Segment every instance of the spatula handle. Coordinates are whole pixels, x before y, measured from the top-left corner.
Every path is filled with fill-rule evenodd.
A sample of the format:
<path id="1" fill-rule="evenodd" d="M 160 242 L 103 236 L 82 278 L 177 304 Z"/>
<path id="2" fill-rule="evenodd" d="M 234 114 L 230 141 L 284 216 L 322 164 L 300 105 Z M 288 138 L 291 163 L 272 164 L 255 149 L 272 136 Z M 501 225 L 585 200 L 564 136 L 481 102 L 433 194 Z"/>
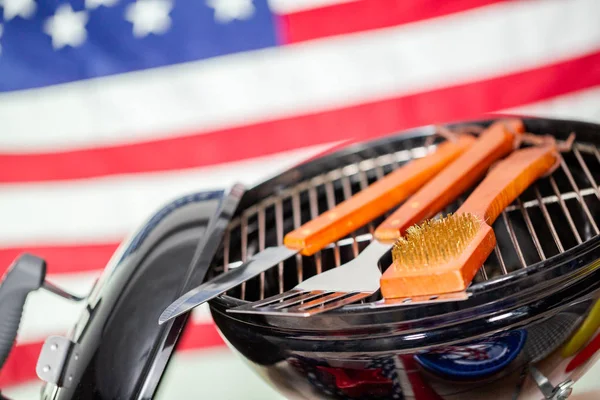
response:
<path id="1" fill-rule="evenodd" d="M 288 248 L 300 250 L 303 255 L 312 255 L 327 245 L 340 239 L 384 213 L 407 198 L 426 182 L 438 173 L 467 149 L 475 141 L 473 137 L 466 135 L 460 135 L 456 141 L 447 141 L 439 145 L 433 153 L 422 158 L 409 162 L 345 201 L 286 235 L 283 242 Z"/>
<path id="2" fill-rule="evenodd" d="M 521 134 L 525 129 L 522 121 L 516 120 L 498 121 L 485 130 L 472 146 L 446 168 L 427 183 L 382 223 L 377 228 L 375 232 L 375 238 L 380 241 L 395 241 L 411 226 L 433 216 L 453 201 L 485 175 L 486 171 L 494 162 L 510 153 L 514 149 L 515 135 Z"/>
<path id="3" fill-rule="evenodd" d="M 560 157 L 556 145 L 547 145 L 543 146 L 527 148 L 516 151 L 505 159 L 496 164 L 456 213 L 470 213 L 476 215 L 490 225 L 494 222 L 501 212 L 529 187 L 536 180 L 550 171 Z"/>

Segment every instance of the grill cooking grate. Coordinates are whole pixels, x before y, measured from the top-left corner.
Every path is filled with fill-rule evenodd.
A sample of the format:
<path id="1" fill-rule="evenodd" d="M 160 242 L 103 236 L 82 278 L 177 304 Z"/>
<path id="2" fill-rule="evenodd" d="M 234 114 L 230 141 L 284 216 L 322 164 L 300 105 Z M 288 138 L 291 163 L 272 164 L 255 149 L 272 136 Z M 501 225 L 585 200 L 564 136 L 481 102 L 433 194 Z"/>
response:
<path id="1" fill-rule="evenodd" d="M 550 177 L 540 179 L 502 213 L 493 226 L 497 239 L 497 246 L 475 278 L 473 284 L 508 274 L 568 250 L 600 234 L 600 187 L 600 153 L 594 145 L 576 142 L 570 152 L 564 154 L 560 167 Z M 240 217 L 231 222 L 224 238 L 221 253 L 214 261 L 213 275 L 238 266 L 254 254 L 267 247 L 281 245 L 285 234 L 351 196 L 410 160 L 422 157 L 436 145 L 428 138 L 411 138 L 388 144 L 386 148 L 376 147 L 354 155 L 345 166 L 336 168 L 276 194 L 245 210 Z M 254 301 L 282 293 L 315 274 L 337 267 L 355 257 L 369 244 L 375 227 L 390 214 L 386 214 L 312 256 L 297 255 L 255 278 L 226 293 L 242 300 Z M 454 212 L 470 193 L 466 193 L 456 202 L 444 210 L 444 214 Z M 374 295 L 368 301 L 377 300 L 379 295 Z M 389 266 L 390 255 L 385 261 Z"/>

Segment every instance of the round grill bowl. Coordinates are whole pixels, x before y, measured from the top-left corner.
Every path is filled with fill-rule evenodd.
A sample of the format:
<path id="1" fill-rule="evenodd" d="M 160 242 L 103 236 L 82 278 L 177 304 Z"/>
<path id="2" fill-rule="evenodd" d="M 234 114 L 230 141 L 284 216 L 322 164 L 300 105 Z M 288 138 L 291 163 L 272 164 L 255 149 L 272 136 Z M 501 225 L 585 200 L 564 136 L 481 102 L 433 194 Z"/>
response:
<path id="1" fill-rule="evenodd" d="M 301 280 L 349 261 L 369 243 L 372 230 L 388 213 L 312 257 L 295 257 L 210 302 L 211 313 L 223 337 L 257 372 L 287 398 L 310 399 L 514 399 L 567 398 L 572 384 L 596 361 L 596 349 L 600 348 L 600 337 L 596 337 L 600 323 L 598 299 L 600 292 L 600 188 L 600 125 L 581 122 L 524 117 L 528 132 L 552 135 L 563 141 L 573 132 L 577 135 L 572 151 L 563 154 L 561 166 L 549 177 L 540 179 L 503 213 L 493 226 L 499 243 L 470 287 L 470 299 L 463 301 L 381 308 L 374 305 L 379 295 L 334 311 L 305 318 L 226 313 L 228 309 L 290 290 Z M 433 139 L 434 127 L 427 127 L 356 145 L 319 157 L 266 181 L 246 194 L 224 240 L 222 248 L 211 269 L 214 275 L 238 264 L 266 247 L 279 245 L 284 234 L 413 158 L 423 156 Z M 466 125 L 488 126 L 493 120 L 449 124 L 450 129 Z M 447 208 L 444 213 L 455 211 L 461 200 Z M 381 265 L 389 265 L 389 257 Z"/>

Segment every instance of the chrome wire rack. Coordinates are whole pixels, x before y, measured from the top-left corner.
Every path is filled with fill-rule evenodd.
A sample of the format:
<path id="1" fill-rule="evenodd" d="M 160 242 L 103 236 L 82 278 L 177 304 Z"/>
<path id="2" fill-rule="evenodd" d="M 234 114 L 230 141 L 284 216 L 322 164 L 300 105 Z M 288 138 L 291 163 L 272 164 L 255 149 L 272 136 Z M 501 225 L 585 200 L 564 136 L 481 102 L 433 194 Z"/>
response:
<path id="1" fill-rule="evenodd" d="M 566 251 L 600 234 L 600 152 L 595 145 L 576 141 L 570 152 L 563 153 L 560 167 L 550 176 L 539 180 L 503 212 L 493 225 L 497 239 L 495 251 L 490 255 L 474 280 L 473 285 L 522 269 Z M 437 145 L 429 136 L 409 138 L 354 154 L 351 162 L 341 166 L 334 166 L 328 171 L 265 199 L 242 212 L 240 216 L 231 222 L 223 241 L 221 253 L 214 261 L 211 270 L 216 274 L 238 266 L 254 254 L 268 247 L 282 244 L 284 235 L 351 196 L 410 160 L 423 157 Z M 351 260 L 371 241 L 373 231 L 393 210 L 312 256 L 297 255 L 255 278 L 228 292 L 227 295 L 243 300 L 254 301 L 275 295 L 290 289 L 305 279 Z M 442 214 L 453 213 L 470 193 L 465 193 L 459 200 L 445 209 Z M 377 294 L 364 301 L 378 300 Z"/>

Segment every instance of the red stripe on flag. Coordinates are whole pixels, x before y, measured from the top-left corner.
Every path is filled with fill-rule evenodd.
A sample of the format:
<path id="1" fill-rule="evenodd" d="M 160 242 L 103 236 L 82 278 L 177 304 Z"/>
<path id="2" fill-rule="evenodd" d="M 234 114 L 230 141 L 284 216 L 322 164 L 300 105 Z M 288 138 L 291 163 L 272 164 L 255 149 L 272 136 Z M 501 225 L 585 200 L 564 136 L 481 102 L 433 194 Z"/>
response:
<path id="1" fill-rule="evenodd" d="M 332 110 L 201 134 L 197 133 L 181 137 L 126 145 L 52 153 L 20 155 L 0 154 L 0 182 L 9 183 L 79 179 L 121 174 L 176 170 L 217 164 L 273 154 L 298 148 L 352 138 L 361 140 L 392 134 L 401 130 L 428 124 L 481 117 L 484 114 L 543 100 L 600 85 L 600 50 L 591 54 L 538 68 L 484 80 Z"/>
<path id="2" fill-rule="evenodd" d="M 47 274 L 63 274 L 99 271 L 103 270 L 120 243 L 105 243 L 103 244 L 69 245 L 39 246 L 34 246 L 14 248 L 6 248 L 0 249 L 0 277 L 3 276 L 8 268 L 19 255 L 27 252 L 43 258 L 47 263 Z"/>
<path id="3" fill-rule="evenodd" d="M 42 342 L 35 342 L 37 343 L 18 344 L 10 354 L 4 365 L 0 371 L 0 389 L 19 384 L 38 378 L 35 371 L 36 363 L 43 344 Z"/>
<path id="4" fill-rule="evenodd" d="M 441 2 L 437 0 L 359 0 L 312 9 L 294 12 L 280 16 L 279 21 L 284 43 L 296 43 L 311 40 L 390 27 L 444 16 L 507 1 L 505 0 L 454 0 Z"/>
<path id="5" fill-rule="evenodd" d="M 11 386 L 25 383 L 29 381 L 38 380 L 35 370 L 37 361 L 43 342 L 34 342 L 36 343 L 19 344 L 14 348 L 0 372 L 0 389 Z M 182 336 L 178 346 L 177 351 L 187 351 L 218 347 L 224 346 L 224 342 L 219 335 L 213 323 L 203 323 L 201 324 L 189 324 Z"/>

